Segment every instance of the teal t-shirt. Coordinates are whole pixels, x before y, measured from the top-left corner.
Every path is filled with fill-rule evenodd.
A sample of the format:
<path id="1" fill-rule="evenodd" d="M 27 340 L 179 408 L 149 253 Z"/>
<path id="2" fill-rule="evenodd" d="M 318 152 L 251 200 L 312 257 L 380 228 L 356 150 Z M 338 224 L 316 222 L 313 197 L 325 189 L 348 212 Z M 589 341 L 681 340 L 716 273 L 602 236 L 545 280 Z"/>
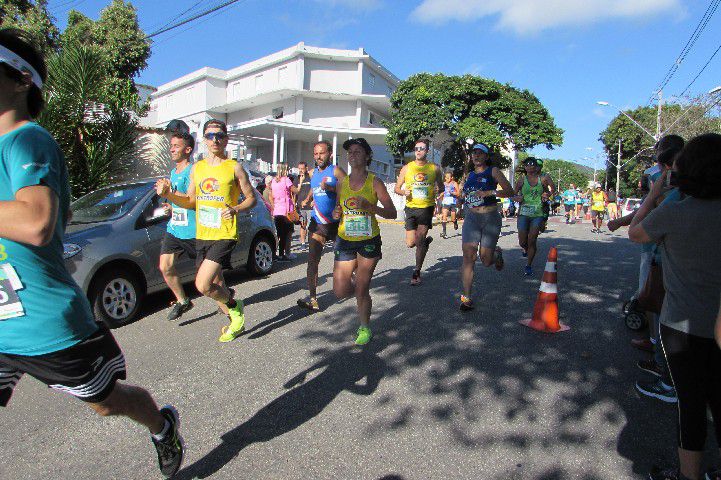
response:
<path id="1" fill-rule="evenodd" d="M 576 202 L 576 197 L 577 193 L 576 191 L 572 189 L 567 189 L 569 190 L 564 191 L 563 195 L 564 199 L 564 203 L 567 205 L 574 205 Z"/>
<path id="2" fill-rule="evenodd" d="M 172 216 L 167 226 L 167 232 L 180 239 L 194 239 L 196 234 L 196 213 L 194 209 L 186 209 L 171 203 L 173 211 Z M 171 189 L 175 192 L 186 193 L 190 184 L 190 174 L 192 170 L 192 164 L 190 164 L 178 174 L 175 168 L 172 169 L 170 175 Z"/>
<path id="3" fill-rule="evenodd" d="M 26 187 L 40 185 L 48 187 L 57 195 L 59 202 L 58 214 L 52 239 L 46 246 L 37 247 L 0 238 L 0 353 L 33 356 L 55 352 L 72 346 L 93 334 L 97 329 L 88 301 L 65 267 L 62 241 L 69 211 L 70 197 L 67 168 L 60 148 L 48 132 L 35 123 L 28 123 L 0 137 L 0 201 L 13 201 L 17 192 Z"/>

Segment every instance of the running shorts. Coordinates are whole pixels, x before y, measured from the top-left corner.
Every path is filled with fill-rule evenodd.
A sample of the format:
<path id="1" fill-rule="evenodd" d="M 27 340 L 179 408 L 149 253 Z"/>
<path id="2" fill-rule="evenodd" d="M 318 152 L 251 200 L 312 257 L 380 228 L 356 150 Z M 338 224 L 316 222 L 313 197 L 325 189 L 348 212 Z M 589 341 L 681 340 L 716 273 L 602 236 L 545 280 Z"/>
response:
<path id="1" fill-rule="evenodd" d="M 527 232 L 532 229 L 540 230 L 541 226 L 548 219 L 545 217 L 531 217 L 523 215 L 519 215 L 517 218 L 517 227 L 518 231 L 523 231 Z"/>
<path id="2" fill-rule="evenodd" d="M 309 223 L 308 230 L 311 234 L 316 234 L 320 235 L 325 238 L 326 241 L 331 240 L 336 240 L 339 224 L 338 222 L 334 222 L 327 224 L 318 224 L 315 218 L 311 218 Z"/>
<path id="3" fill-rule="evenodd" d="M 126 369 L 124 356 L 113 336 L 105 325 L 99 325 L 99 329 L 87 338 L 68 348 L 55 352 L 34 356 L 7 354 L 0 354 L 0 406 L 5 407 L 11 398 L 14 387 L 25 373 L 35 378 L 55 390 L 70 394 L 86 402 L 97 403 L 106 399 L 112 391 L 117 380 L 126 379 Z"/>
<path id="4" fill-rule="evenodd" d="M 367 240 L 357 241 L 349 241 L 345 240 L 340 237 L 336 238 L 334 250 L 335 257 L 335 261 L 349 261 L 356 260 L 358 255 L 369 259 L 382 258 L 382 253 L 381 249 L 382 243 L 380 235 Z"/>
<path id="5" fill-rule="evenodd" d="M 604 213 L 603 211 L 591 210 L 591 217 L 592 219 L 599 218 L 602 220 L 604 217 Z"/>
<path id="6" fill-rule="evenodd" d="M 196 259 L 196 252 L 195 239 L 180 239 L 168 232 L 166 232 L 162 240 L 160 253 L 161 255 L 170 254 L 177 254 L 182 257 L 183 253 L 192 259 Z"/>
<path id="7" fill-rule="evenodd" d="M 405 207 L 405 230 L 407 231 L 416 230 L 418 226 L 423 225 L 431 229 L 434 215 L 435 207 L 431 206 L 432 207 L 420 208 Z"/>
<path id="8" fill-rule="evenodd" d="M 501 232 L 502 220 L 500 213 L 496 210 L 485 213 L 478 213 L 468 209 L 466 212 L 462 230 L 462 243 L 468 243 L 479 244 L 483 248 L 495 249 Z"/>
<path id="9" fill-rule="evenodd" d="M 237 240 L 204 240 L 196 239 L 196 267 L 199 267 L 205 259 L 209 260 L 219 264 L 224 268 L 231 268 L 231 256 L 234 249 L 237 244 Z"/>

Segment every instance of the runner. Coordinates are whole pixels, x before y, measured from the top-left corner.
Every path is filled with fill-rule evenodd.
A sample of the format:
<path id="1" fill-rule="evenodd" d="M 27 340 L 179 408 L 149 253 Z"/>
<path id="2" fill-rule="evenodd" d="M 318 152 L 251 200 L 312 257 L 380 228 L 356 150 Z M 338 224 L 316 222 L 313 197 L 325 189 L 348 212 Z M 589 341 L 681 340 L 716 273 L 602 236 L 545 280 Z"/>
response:
<path id="1" fill-rule="evenodd" d="M 462 244 L 463 258 L 462 275 L 463 293 L 461 297 L 460 309 L 466 311 L 474 309 L 471 295 L 474 273 L 474 267 L 478 254 L 484 266 L 489 267 L 494 264 L 497 270 L 501 270 L 504 264 L 502 250 L 496 246 L 500 235 L 502 222 L 498 209 L 496 197 L 509 197 L 514 195 L 512 187 L 501 171 L 490 164 L 489 148 L 485 144 L 479 143 L 472 148 L 468 176 L 463 184 L 462 195 L 467 206 L 462 231 Z M 496 187 L 500 184 L 502 190 L 499 195 L 496 191 Z"/>
<path id="2" fill-rule="evenodd" d="M 161 178 L 156 185 L 157 194 L 184 208 L 196 210 L 196 264 L 198 268 L 195 283 L 196 287 L 201 294 L 216 301 L 221 311 L 229 316 L 230 324 L 223 328 L 219 342 L 229 342 L 238 337 L 244 330 L 245 321 L 242 300 L 236 300 L 226 285 L 222 271 L 223 267 L 229 266 L 232 252 L 238 241 L 238 233 L 236 219 L 237 214 L 251 209 L 256 203 L 254 190 L 245 171 L 239 163 L 227 157 L 225 151 L 228 141 L 226 123 L 212 118 L 203 125 L 203 133 L 209 156 L 193 164 L 190 174 L 191 180 L 186 194 L 171 191 L 169 180 Z M 243 202 L 238 202 L 242 192 Z"/>
<path id="3" fill-rule="evenodd" d="M 192 259 L 196 259 L 195 246 L 195 211 L 186 209 L 174 204 L 163 204 L 171 214 L 171 219 L 168 223 L 166 232 L 163 238 L 160 251 L 159 268 L 168 286 L 176 297 L 168 316 L 168 320 L 176 320 L 193 307 L 193 303 L 186 295 L 182 284 L 175 269 L 175 263 L 177 258 L 185 254 Z M 169 150 L 171 158 L 177 165 L 170 171 L 170 184 L 172 190 L 186 193 L 190 182 L 190 173 L 192 169 L 190 158 L 195 145 L 194 138 L 187 132 L 175 132 L 171 137 Z"/>
<path id="4" fill-rule="evenodd" d="M 460 189 L 451 172 L 446 172 L 444 176 L 444 192 L 438 197 L 441 199 L 442 209 L 441 224 L 442 222 L 442 238 L 447 238 L 447 234 L 446 225 L 448 221 L 449 214 L 454 226 L 454 230 L 458 230 L 458 225 L 456 215 L 458 197 L 460 194 Z"/>
<path id="5" fill-rule="evenodd" d="M 587 219 L 585 218 L 590 214 L 588 214 L 590 206 L 591 206 L 590 191 L 587 191 L 581 195 L 582 205 L 583 219 Z"/>
<path id="6" fill-rule="evenodd" d="M 583 194 L 581 193 L 579 188 L 576 189 L 575 212 L 575 218 L 576 220 L 580 220 L 583 218 L 581 214 L 583 205 Z"/>
<path id="7" fill-rule="evenodd" d="M 606 205 L 608 200 L 606 194 L 602 189 L 600 183 L 596 183 L 594 191 L 590 194 L 592 203 L 591 208 L 591 215 L 592 227 L 591 232 L 599 234 L 603 232 L 601 229 L 603 221 L 604 213 L 606 209 Z"/>
<path id="8" fill-rule="evenodd" d="M 376 215 L 389 219 L 396 219 L 397 211 L 383 183 L 366 169 L 372 160 L 372 149 L 364 138 L 355 138 L 344 142 L 343 147 L 348 153 L 348 162 L 351 173 L 339 182 L 338 202 L 333 214 L 340 222 L 335 247 L 335 259 L 333 275 L 333 291 L 339 299 L 346 298 L 355 294 L 360 324 L 355 342 L 356 345 L 365 345 L 372 339 L 372 333 L 369 326 L 372 304 L 369 289 L 374 270 L 381 257 L 381 237 Z M 382 207 L 376 205 L 380 201 Z"/>
<path id="9" fill-rule="evenodd" d="M 436 193 L 444 189 L 440 167 L 428 161 L 427 156 L 431 142 L 426 139 L 419 139 L 415 144 L 414 149 L 415 159 L 401 168 L 395 187 L 395 193 L 406 197 L 405 210 L 406 245 L 410 248 L 416 248 L 415 259 L 415 267 L 411 279 L 411 285 L 417 285 L 421 283 L 420 274 L 428 248 L 433 239 L 427 235 L 432 226 L 435 206 Z"/>
<path id="10" fill-rule="evenodd" d="M 307 273 L 307 282 L 310 296 L 297 301 L 299 306 L 315 311 L 319 310 L 317 298 L 318 266 L 323 253 L 323 249 L 326 242 L 335 240 L 338 232 L 338 221 L 333 218 L 333 212 L 337 202 L 336 188 L 339 181 L 346 177 L 346 172 L 340 167 L 333 165 L 331 159 L 334 153 L 331 143 L 325 140 L 317 142 L 314 146 L 314 159 L 317 167 L 311 172 L 310 184 L 311 188 L 301 204 L 305 206 L 313 205 L 309 226 L 310 237 Z"/>
<path id="11" fill-rule="evenodd" d="M 565 211 L 565 224 L 575 223 L 575 209 L 577 192 L 574 184 L 570 184 L 568 189 L 563 192 L 564 205 Z"/>
<path id="12" fill-rule="evenodd" d="M 609 216 L 609 220 L 615 220 L 619 217 L 618 208 L 617 196 L 615 190 L 612 188 L 608 188 L 606 194 L 607 200 L 608 198 L 608 203 L 607 208 Z"/>
<path id="13" fill-rule="evenodd" d="M 308 196 L 311 190 L 310 177 L 307 164 L 304 160 L 298 163 L 298 176 L 294 182 L 294 186 L 298 192 L 295 195 L 295 202 L 296 210 L 299 216 L 300 224 L 300 237 L 301 247 L 307 246 L 307 240 L 308 224 L 311 214 L 311 209 L 310 204 L 303 204 L 303 202 Z"/>
<path id="14" fill-rule="evenodd" d="M 546 175 L 541 174 L 543 161 L 529 156 L 523 163 L 527 174 L 516 183 L 514 200 L 521 204 L 517 224 L 519 244 L 523 250 L 523 256 L 527 257 L 527 264 L 524 270 L 525 276 L 533 275 L 532 265 L 537 251 L 537 238 L 543 227 L 547 217 L 542 204 L 555 192 L 552 179 Z"/>
<path id="15" fill-rule="evenodd" d="M 70 215 L 70 193 L 67 168 L 61 150 L 48 132 L 31 120 L 39 115 L 43 107 L 42 84 L 48 75 L 43 58 L 25 32 L 17 29 L 2 29 L 0 33 L 0 272 L 0 307 L 0 406 L 6 407 L 18 382 L 25 372 L 56 391 L 67 393 L 87 403 L 98 414 L 104 416 L 124 416 L 148 428 L 157 452 L 160 470 L 167 477 L 176 473 L 183 459 L 183 442 L 179 434 L 179 415 L 173 406 L 158 408 L 152 396 L 142 388 L 117 381 L 127 378 L 124 355 L 109 330 L 94 321 L 90 304 L 65 267 L 62 238 Z M 43 421 L 52 421 L 53 414 L 47 411 Z"/>

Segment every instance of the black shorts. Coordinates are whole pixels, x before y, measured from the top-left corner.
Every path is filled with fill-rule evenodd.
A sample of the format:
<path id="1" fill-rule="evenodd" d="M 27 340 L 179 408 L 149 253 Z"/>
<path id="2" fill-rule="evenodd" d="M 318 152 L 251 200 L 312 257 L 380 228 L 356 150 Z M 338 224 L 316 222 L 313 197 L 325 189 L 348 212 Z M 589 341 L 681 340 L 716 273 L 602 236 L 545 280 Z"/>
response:
<path id="1" fill-rule="evenodd" d="M 195 239 L 180 239 L 168 232 L 166 232 L 162 240 L 160 253 L 161 255 L 170 254 L 177 254 L 182 257 L 183 253 L 192 259 L 196 259 L 196 250 Z"/>
<path id="2" fill-rule="evenodd" d="M 591 218 L 593 219 L 598 218 L 602 220 L 604 217 L 604 213 L 603 211 L 591 210 Z"/>
<path id="3" fill-rule="evenodd" d="M 336 240 L 339 224 L 338 222 L 334 222 L 327 224 L 318 224 L 312 216 L 309 222 L 308 230 L 311 234 L 316 233 L 324 237 L 326 241 L 331 240 Z"/>
<path id="4" fill-rule="evenodd" d="M 382 243 L 380 235 L 367 240 L 355 241 L 344 240 L 340 237 L 336 238 L 334 249 L 335 261 L 349 261 L 356 260 L 358 255 L 369 259 L 378 258 L 382 258 L 382 253 L 381 249 Z"/>
<path id="5" fill-rule="evenodd" d="M 233 250 L 237 244 L 237 240 L 204 240 L 196 239 L 196 267 L 199 267 L 205 259 L 209 260 L 219 264 L 224 268 L 231 269 L 231 257 Z"/>
<path id="6" fill-rule="evenodd" d="M 418 226 L 423 225 L 431 229 L 434 215 L 435 207 L 431 206 L 432 207 L 420 208 L 405 207 L 405 230 L 407 231 L 416 230 Z"/>
<path id="7" fill-rule="evenodd" d="M 68 348 L 56 352 L 35 356 L 29 356 L 0 353 L 0 406 L 6 406 L 12 395 L 13 389 L 25 372 L 55 390 L 67 393 L 87 402 L 97 403 L 106 399 L 112 391 L 117 380 L 126 378 L 126 371 L 124 355 L 111 333 L 104 325 L 100 325 L 98 330 L 86 339 Z"/>
<path id="8" fill-rule="evenodd" d="M 564 204 L 565 211 L 566 213 L 573 212 L 575 208 L 575 205 L 569 204 Z"/>

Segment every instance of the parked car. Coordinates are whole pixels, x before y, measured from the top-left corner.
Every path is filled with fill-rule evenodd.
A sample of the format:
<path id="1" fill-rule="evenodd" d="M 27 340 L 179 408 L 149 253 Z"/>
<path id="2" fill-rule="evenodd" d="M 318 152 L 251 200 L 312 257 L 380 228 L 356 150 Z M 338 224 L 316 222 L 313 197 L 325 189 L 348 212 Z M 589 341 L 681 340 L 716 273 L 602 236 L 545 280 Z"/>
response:
<path id="1" fill-rule="evenodd" d="M 620 215 L 623 216 L 627 215 L 633 212 L 638 209 L 641 205 L 642 199 L 634 198 L 628 198 L 624 200 L 622 207 Z"/>
<path id="2" fill-rule="evenodd" d="M 71 204 L 72 218 L 67 227 L 64 242 L 64 256 L 67 268 L 90 300 L 96 319 L 114 327 L 127 323 L 137 315 L 146 294 L 156 292 L 167 288 L 158 266 L 161 243 L 169 218 L 161 205 L 162 201 L 154 192 L 155 178 L 101 188 L 80 198 Z M 232 254 L 230 263 L 233 269 L 244 267 L 253 275 L 265 275 L 271 272 L 273 265 L 273 254 L 277 241 L 273 219 L 259 194 L 254 191 L 257 199 L 256 206 L 248 212 L 238 214 L 237 218 L 240 240 Z M 193 281 L 196 272 L 194 260 L 182 256 L 175 265 L 182 282 Z"/>

